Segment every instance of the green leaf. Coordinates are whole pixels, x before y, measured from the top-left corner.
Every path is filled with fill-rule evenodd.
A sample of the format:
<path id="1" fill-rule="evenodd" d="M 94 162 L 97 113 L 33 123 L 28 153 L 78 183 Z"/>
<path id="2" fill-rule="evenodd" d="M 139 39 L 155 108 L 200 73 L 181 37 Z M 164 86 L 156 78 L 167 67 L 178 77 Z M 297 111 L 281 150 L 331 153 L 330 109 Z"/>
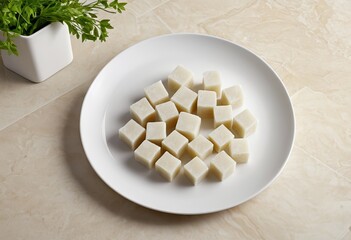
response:
<path id="1" fill-rule="evenodd" d="M 11 54 L 18 54 L 17 49 L 12 39 L 18 35 L 29 35 L 39 30 L 52 22 L 57 22 L 66 23 L 71 34 L 83 41 L 87 40 L 96 41 L 96 40 L 105 41 L 108 36 L 107 30 L 113 28 L 108 19 L 98 20 L 97 12 L 101 10 L 111 13 L 122 13 L 125 9 L 127 3 L 116 0 L 97 0 L 88 4 L 83 1 L 75 0 L 0 0 L 0 29 L 4 34 L 4 40 L 0 41 L 0 49 L 8 51 Z"/>
<path id="2" fill-rule="evenodd" d="M 97 27 L 95 27 L 94 30 L 94 34 L 95 36 L 99 36 L 99 32 Z"/>

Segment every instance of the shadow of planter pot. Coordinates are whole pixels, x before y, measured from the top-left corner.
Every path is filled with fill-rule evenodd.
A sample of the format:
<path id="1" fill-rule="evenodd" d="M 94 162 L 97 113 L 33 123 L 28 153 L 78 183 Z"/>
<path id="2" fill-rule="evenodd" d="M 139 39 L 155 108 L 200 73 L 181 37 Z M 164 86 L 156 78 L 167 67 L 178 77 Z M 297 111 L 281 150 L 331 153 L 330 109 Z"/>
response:
<path id="1" fill-rule="evenodd" d="M 19 36 L 14 39 L 14 41 L 18 49 L 19 56 L 14 55 L 10 55 L 5 51 L 1 51 L 2 60 L 5 67 L 34 82 L 41 82 L 47 79 L 51 76 L 71 63 L 73 59 L 73 55 L 68 27 L 60 23 L 56 22 L 50 24 L 42 29 L 29 36 Z M 0 38 L 3 39 L 2 33 L 0 34 Z"/>

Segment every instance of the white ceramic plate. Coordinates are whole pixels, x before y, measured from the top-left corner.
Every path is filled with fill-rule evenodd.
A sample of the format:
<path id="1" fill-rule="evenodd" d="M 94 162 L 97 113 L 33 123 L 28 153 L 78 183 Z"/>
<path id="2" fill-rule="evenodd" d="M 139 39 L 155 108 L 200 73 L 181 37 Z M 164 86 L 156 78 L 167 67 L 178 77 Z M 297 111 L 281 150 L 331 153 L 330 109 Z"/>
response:
<path id="1" fill-rule="evenodd" d="M 110 61 L 98 75 L 87 93 L 82 107 L 80 127 L 82 142 L 87 156 L 93 168 L 107 185 L 126 198 L 140 205 L 156 210 L 170 213 L 183 214 L 201 214 L 214 212 L 230 208 L 246 201 L 255 196 L 269 185 L 279 174 L 286 163 L 293 143 L 294 135 L 294 118 L 292 106 L 286 90 L 278 76 L 265 62 L 251 52 L 228 41 L 210 36 L 191 34 L 172 34 L 145 40 L 127 49 Z M 118 130 L 130 119 L 129 106 L 143 96 L 143 88 L 159 80 L 164 80 L 167 76 L 179 63 L 194 71 L 195 81 L 200 82 L 203 71 L 216 70 L 220 71 L 224 87 L 236 84 L 242 85 L 245 96 L 245 108 L 249 108 L 259 121 L 256 133 L 249 137 L 251 156 L 247 164 L 238 165 L 234 174 L 223 182 L 219 182 L 211 176 L 195 187 L 189 184 L 185 176 L 179 175 L 174 182 L 168 183 L 153 170 L 148 170 L 133 159 L 133 152 L 123 143 L 118 138 Z"/>

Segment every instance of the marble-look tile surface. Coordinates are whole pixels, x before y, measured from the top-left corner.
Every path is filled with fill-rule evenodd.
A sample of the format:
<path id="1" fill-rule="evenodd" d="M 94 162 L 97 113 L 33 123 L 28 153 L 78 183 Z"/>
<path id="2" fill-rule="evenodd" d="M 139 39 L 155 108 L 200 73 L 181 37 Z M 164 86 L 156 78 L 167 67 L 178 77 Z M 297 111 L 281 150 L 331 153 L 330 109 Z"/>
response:
<path id="1" fill-rule="evenodd" d="M 127 11 L 131 11 L 134 15 L 138 17 L 151 10 L 152 10 L 152 6 L 145 1 L 143 0 L 127 0 L 129 1 L 123 1 L 128 3 L 127 4 L 126 7 L 125 7 Z"/>
<path id="2" fill-rule="evenodd" d="M 0 61 L 0 130 L 13 123 L 17 120 L 41 107 L 65 93 L 85 82 L 91 82 L 105 64 L 121 51 L 130 46 L 144 39 L 161 34 L 169 33 L 169 31 L 153 14 L 147 14 L 139 18 L 134 15 L 129 11 L 119 15 L 115 15 L 111 22 L 115 29 L 110 32 L 110 38 L 105 43 L 95 42 L 96 43 L 89 42 L 81 43 L 81 41 L 72 37 L 72 44 L 74 55 L 74 60 L 70 65 L 56 74 L 46 81 L 39 84 L 34 84 L 5 68 Z M 110 15 L 102 13 L 100 17 L 111 17 Z"/>
<path id="3" fill-rule="evenodd" d="M 249 239 L 260 239 L 256 231 L 241 231 L 241 229 L 256 229 L 246 216 L 239 212 L 232 214 L 239 220 L 234 223 L 229 222 L 224 218 L 225 212 L 214 215 L 191 217 L 170 215 L 152 211 L 136 205 L 121 197 L 105 185 L 93 171 L 86 158 L 80 142 L 79 131 L 79 112 L 88 84 L 84 85 L 18 122 L 0 133 L 0 142 L 5 143 L 0 146 L 0 159 L 4 159 L 0 164 L 0 191 L 1 195 L 0 208 L 0 239 L 88 239 L 111 239 L 150 239 L 157 234 L 161 240 L 165 238 L 176 239 L 193 236 L 207 236 L 213 239 L 218 233 L 216 229 L 223 226 L 223 234 L 235 235 Z M 192 231 L 194 227 L 199 228 L 198 232 Z M 207 227 L 200 231 L 201 226 Z"/>
<path id="4" fill-rule="evenodd" d="M 296 145 L 301 147 L 305 151 L 320 160 L 346 177 L 351 181 L 351 110 L 350 112 L 351 101 L 350 90 L 343 91 L 339 91 L 340 96 L 333 97 L 333 93 L 326 94 L 314 91 L 306 87 L 297 93 L 293 98 L 293 103 L 295 111 L 296 121 Z"/>
<path id="5" fill-rule="evenodd" d="M 316 160 L 310 157 L 302 150 L 295 148 L 286 169 L 274 184 L 254 199 L 233 209 L 218 213 L 200 216 L 181 216 L 165 214 L 149 210 L 136 205 L 121 197 L 105 185 L 94 172 L 86 159 L 79 137 L 79 112 L 84 96 L 89 84 L 85 84 L 0 132 L 0 190 L 1 195 L 0 208 L 0 239 L 7 239 L 117 239 L 150 239 L 156 237 L 160 239 L 278 239 L 336 239 L 346 232 L 351 222 L 351 183 L 347 181 Z"/>
<path id="6" fill-rule="evenodd" d="M 0 239 L 215 239 L 330 239 L 351 240 L 351 80 L 351 40 L 350 35 L 351 1 L 314 0 L 308 1 L 263 1 L 251 0 L 247 1 L 227 0 L 219 1 L 201 0 L 128 0 L 127 11 L 121 15 L 109 15 L 102 12 L 101 17 L 111 17 L 115 30 L 111 31 L 109 40 L 104 43 L 84 43 L 72 38 L 74 57 L 73 63 L 47 81 L 39 84 L 33 84 L 0 66 Z M 119 52 L 143 39 L 170 32 L 198 32 L 222 37 L 246 47 L 266 60 L 282 78 L 292 98 L 296 119 L 296 141 L 289 162 L 279 178 L 266 190 L 253 199 L 232 209 L 214 214 L 195 216 L 176 216 L 152 211 L 139 206 L 121 197 L 104 184 L 90 166 L 82 148 L 79 133 L 79 115 L 83 98 L 92 80 L 105 64 Z"/>
<path id="7" fill-rule="evenodd" d="M 322 163 L 311 157 L 298 147 L 294 147 L 288 163 L 282 174 L 276 182 L 264 192 L 246 204 L 239 206 L 261 231 L 262 236 L 266 239 L 338 239 L 351 225 L 351 182 L 346 180 L 338 174 L 333 172 Z"/>
<path id="8" fill-rule="evenodd" d="M 254 0 L 246 1 L 242 1 L 224 0 L 219 2 L 208 0 L 196 0 L 192 1 L 180 0 L 172 0 L 174 1 L 169 1 L 154 10 L 155 14 L 156 14 L 171 28 L 173 32 L 195 32 L 206 33 L 203 24 L 208 22 L 216 18 L 221 18 L 225 19 L 228 11 L 236 9 L 235 10 L 239 12 L 244 9 L 247 8 L 254 3 Z"/>
<path id="9" fill-rule="evenodd" d="M 282 77 L 291 95 L 304 86 L 310 86 L 317 90 L 326 90 L 337 89 L 347 82 L 350 86 L 350 81 L 346 81 L 347 76 L 351 74 L 350 62 L 351 58 L 351 43 L 350 32 L 349 14 L 351 7 L 351 1 L 326 1 L 322 0 L 310 1 L 235 1 L 231 0 L 218 2 L 207 0 L 198 0 L 189 2 L 184 0 L 176 0 L 165 3 L 154 11 L 175 32 L 187 31 L 205 33 L 223 37 L 248 48 L 268 61 Z M 339 74 L 337 78 L 334 74 Z M 172 17 L 176 15 L 180 17 Z"/>
<path id="10" fill-rule="evenodd" d="M 165 3 L 171 0 L 143 0 L 146 2 L 153 8 L 159 7 L 160 5 Z"/>
<path id="11" fill-rule="evenodd" d="M 346 234 L 342 237 L 342 240 L 351 240 L 351 229 L 350 227 Z"/>

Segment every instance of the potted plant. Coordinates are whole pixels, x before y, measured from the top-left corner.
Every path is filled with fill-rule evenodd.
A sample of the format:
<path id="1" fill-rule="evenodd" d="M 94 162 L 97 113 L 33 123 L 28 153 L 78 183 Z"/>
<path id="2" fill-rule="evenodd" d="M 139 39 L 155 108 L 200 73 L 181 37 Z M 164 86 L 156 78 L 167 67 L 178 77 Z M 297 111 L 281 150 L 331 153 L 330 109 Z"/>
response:
<path id="1" fill-rule="evenodd" d="M 76 0 L 1 0 L 0 5 L 0 47 L 3 64 L 11 70 L 34 82 L 40 82 L 45 80 L 55 73 L 69 64 L 73 59 L 69 33 L 83 41 L 87 40 L 96 41 L 96 40 L 105 41 L 108 36 L 108 30 L 113 28 L 108 19 L 98 19 L 97 14 L 98 9 L 111 13 L 120 13 L 125 10 L 126 3 L 115 0 L 97 0 L 89 3 Z"/>

